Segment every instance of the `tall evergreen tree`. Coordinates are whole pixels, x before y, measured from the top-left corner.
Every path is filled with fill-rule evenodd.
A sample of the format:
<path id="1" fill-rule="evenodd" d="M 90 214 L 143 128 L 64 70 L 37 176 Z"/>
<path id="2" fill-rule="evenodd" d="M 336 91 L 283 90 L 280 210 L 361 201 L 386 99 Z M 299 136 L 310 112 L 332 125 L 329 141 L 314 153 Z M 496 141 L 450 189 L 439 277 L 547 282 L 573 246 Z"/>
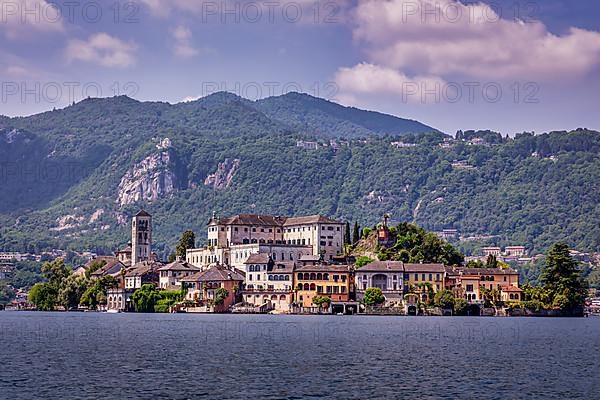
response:
<path id="1" fill-rule="evenodd" d="M 540 280 L 549 294 L 551 305 L 566 312 L 573 312 L 578 308 L 582 307 L 587 296 L 587 284 L 578 268 L 578 262 L 570 256 L 568 245 L 564 243 L 556 243 L 550 250 L 546 258 L 546 265 L 541 275 Z"/>
<path id="2" fill-rule="evenodd" d="M 195 236 L 194 232 L 190 230 L 186 230 L 182 235 L 176 247 L 176 255 L 184 259 L 185 259 L 187 249 L 195 248 Z"/>
<path id="3" fill-rule="evenodd" d="M 346 222 L 345 227 L 345 232 L 344 243 L 345 245 L 349 245 L 352 244 L 351 241 L 350 222 Z"/>
<path id="4" fill-rule="evenodd" d="M 355 245 L 360 239 L 360 234 L 358 222 L 355 222 L 354 225 L 353 229 L 352 244 Z"/>
<path id="5" fill-rule="evenodd" d="M 486 263 L 486 267 L 489 268 L 496 268 L 498 267 L 498 263 L 495 255 L 491 254 L 489 254 Z"/>

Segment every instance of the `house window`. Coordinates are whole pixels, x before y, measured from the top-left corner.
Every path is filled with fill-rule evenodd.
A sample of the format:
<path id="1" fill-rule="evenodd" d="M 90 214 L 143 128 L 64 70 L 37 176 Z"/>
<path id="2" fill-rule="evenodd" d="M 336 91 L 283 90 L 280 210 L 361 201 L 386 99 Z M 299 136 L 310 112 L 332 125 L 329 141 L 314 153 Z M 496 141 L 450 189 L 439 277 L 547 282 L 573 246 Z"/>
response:
<path id="1" fill-rule="evenodd" d="M 414 275 L 414 279 L 415 281 L 419 281 L 419 275 L 415 273 Z"/>
<path id="2" fill-rule="evenodd" d="M 438 274 L 440 273 L 436 274 L 436 280 L 439 281 L 440 279 L 440 274 Z"/>
<path id="3" fill-rule="evenodd" d="M 422 281 L 425 281 L 426 280 L 426 276 L 427 275 L 423 274 L 420 276 L 422 277 Z"/>
<path id="4" fill-rule="evenodd" d="M 466 291 L 468 292 L 472 292 L 473 290 L 473 286 L 472 284 L 468 284 L 467 286 L 466 284 Z"/>
<path id="5" fill-rule="evenodd" d="M 433 279 L 433 275 L 431 274 L 429 274 L 429 281 L 432 281 Z"/>

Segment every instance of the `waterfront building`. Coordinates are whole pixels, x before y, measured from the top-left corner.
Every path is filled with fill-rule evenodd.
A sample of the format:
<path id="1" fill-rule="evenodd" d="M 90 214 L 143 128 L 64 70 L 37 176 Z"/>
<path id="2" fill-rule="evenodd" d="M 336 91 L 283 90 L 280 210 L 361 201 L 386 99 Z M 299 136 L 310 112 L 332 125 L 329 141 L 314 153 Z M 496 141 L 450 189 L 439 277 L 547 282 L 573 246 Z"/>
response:
<path id="1" fill-rule="evenodd" d="M 523 291 L 512 289 L 519 288 L 519 272 L 510 268 L 475 268 L 453 267 L 447 267 L 447 288 L 454 290 L 456 297 L 462 297 L 472 303 L 479 303 L 483 302 L 483 297 L 480 289 L 495 290 L 501 293 L 505 292 L 510 300 L 510 295 L 515 296 Z M 520 293 L 519 299 L 523 297 Z"/>
<path id="2" fill-rule="evenodd" d="M 444 289 L 445 276 L 446 270 L 443 264 L 435 263 L 422 264 L 418 263 L 404 263 L 404 284 L 406 293 L 414 291 L 418 288 L 424 289 L 427 288 L 427 290 L 421 290 L 425 294 L 428 290 L 430 286 L 434 294 Z"/>
<path id="3" fill-rule="evenodd" d="M 404 263 L 400 261 L 376 261 L 368 264 L 355 271 L 356 293 L 356 297 L 358 301 L 362 301 L 365 291 L 370 288 L 380 288 L 386 299 L 385 306 L 391 306 L 395 304 L 402 304 L 403 299 L 404 285 L 403 281 L 404 275 Z"/>
<path id="4" fill-rule="evenodd" d="M 252 254 L 246 261 L 245 285 L 242 291 L 242 297 L 245 304 L 256 307 L 264 307 L 265 309 L 274 310 L 281 312 L 289 312 L 294 297 L 293 284 L 293 274 L 295 266 L 294 262 L 287 261 L 281 262 L 276 262 L 266 254 Z"/>
<path id="5" fill-rule="evenodd" d="M 501 289 L 501 301 L 505 302 L 514 301 L 522 301 L 523 299 L 523 290 L 520 288 L 515 286 L 509 285 L 511 286 L 503 286 Z"/>
<path id="6" fill-rule="evenodd" d="M 337 265 L 318 264 L 297 267 L 294 271 L 294 283 L 296 290 L 296 294 L 295 303 L 304 308 L 316 308 L 313 299 L 318 296 L 326 296 L 330 298 L 332 307 L 337 303 L 342 303 L 351 301 L 351 294 L 354 290 L 353 276 L 351 267 L 346 265 Z"/>
<path id="7" fill-rule="evenodd" d="M 237 302 L 241 290 L 242 284 L 245 278 L 241 272 L 222 265 L 212 265 L 207 269 L 186 277 L 181 278 L 181 281 L 188 290 L 186 300 L 195 302 L 199 306 L 204 307 L 204 311 L 208 311 L 223 312 L 229 310 L 230 307 Z M 227 295 L 220 304 L 213 304 L 217 291 L 220 287 L 227 291 Z"/>

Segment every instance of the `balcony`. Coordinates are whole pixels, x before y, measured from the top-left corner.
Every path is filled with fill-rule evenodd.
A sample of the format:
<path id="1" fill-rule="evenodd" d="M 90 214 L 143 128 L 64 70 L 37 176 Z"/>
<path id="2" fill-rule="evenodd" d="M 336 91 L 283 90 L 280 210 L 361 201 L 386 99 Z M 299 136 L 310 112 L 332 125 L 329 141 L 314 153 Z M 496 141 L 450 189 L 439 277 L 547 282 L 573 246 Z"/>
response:
<path id="1" fill-rule="evenodd" d="M 280 294 L 278 293 L 284 294 L 288 294 L 294 291 L 290 288 L 289 290 L 283 289 L 243 289 L 241 292 L 245 294 L 266 294 L 271 293 Z"/>

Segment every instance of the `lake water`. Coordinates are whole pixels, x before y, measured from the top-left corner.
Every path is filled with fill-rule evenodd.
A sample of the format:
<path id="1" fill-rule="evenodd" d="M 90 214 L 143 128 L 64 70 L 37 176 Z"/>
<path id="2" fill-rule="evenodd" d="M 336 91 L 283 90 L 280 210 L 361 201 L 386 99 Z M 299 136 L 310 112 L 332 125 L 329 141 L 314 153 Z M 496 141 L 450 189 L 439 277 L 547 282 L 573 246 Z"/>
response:
<path id="1" fill-rule="evenodd" d="M 52 398 L 103 399 L 188 399 L 195 398 L 218 399 L 373 399 L 378 398 L 451 399 L 573 398 L 600 399 L 600 318 L 573 319 L 316 316 L 140 314 L 1 312 L 0 397 L 4 399 Z"/>

